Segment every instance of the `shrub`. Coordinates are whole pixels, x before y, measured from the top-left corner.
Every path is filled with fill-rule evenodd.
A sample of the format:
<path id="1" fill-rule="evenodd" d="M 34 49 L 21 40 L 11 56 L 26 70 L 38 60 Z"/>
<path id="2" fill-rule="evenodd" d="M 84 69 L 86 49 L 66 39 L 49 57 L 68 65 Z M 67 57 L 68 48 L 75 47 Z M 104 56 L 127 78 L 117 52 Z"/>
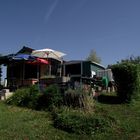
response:
<path id="1" fill-rule="evenodd" d="M 22 105 L 25 104 L 23 100 L 24 99 L 22 98 L 27 98 L 27 94 L 29 93 L 29 89 L 25 88 L 27 89 L 20 89 L 16 90 L 16 91 L 11 97 L 6 100 L 6 103 L 9 104 L 20 106 L 24 106 Z M 26 97 L 25 97 L 25 96 L 26 96 Z"/>
<path id="2" fill-rule="evenodd" d="M 91 135 L 98 132 L 105 132 L 107 126 L 108 127 L 110 125 L 111 119 L 110 121 L 106 118 L 92 114 L 84 112 L 82 112 L 70 109 L 62 109 L 61 111 L 57 111 L 53 114 L 54 118 L 54 126 L 57 128 L 61 129 L 70 133 L 82 134 L 86 134 Z"/>
<path id="3" fill-rule="evenodd" d="M 50 109 L 51 107 L 56 106 L 60 106 L 62 103 L 62 94 L 61 96 L 59 88 L 55 85 L 52 85 L 46 88 L 46 90 L 43 94 L 39 93 L 39 90 L 37 85 L 33 85 L 35 86 L 32 86 L 28 88 L 24 88 L 16 90 L 16 92 L 12 95 L 14 96 L 12 96 L 6 100 L 7 105 L 8 104 L 15 105 L 19 106 L 26 107 L 38 110 L 44 110 L 48 108 Z"/>
<path id="4" fill-rule="evenodd" d="M 88 109 L 89 107 L 93 105 L 93 99 L 92 97 L 88 95 L 89 94 L 85 92 L 81 89 L 72 90 L 74 89 L 69 89 L 66 91 L 65 92 L 63 96 L 64 101 L 64 105 L 71 107 L 85 108 Z"/>
<path id="5" fill-rule="evenodd" d="M 39 105 L 38 102 L 39 99 L 41 95 L 39 90 L 38 85 L 34 85 L 29 88 L 30 89 L 29 92 L 30 92 L 29 95 L 30 96 L 29 99 L 30 97 L 29 102 L 27 107 L 34 109 L 37 109 Z"/>
<path id="6" fill-rule="evenodd" d="M 63 99 L 62 100 L 62 95 L 61 95 L 59 87 L 56 85 L 49 85 L 51 86 L 47 87 L 44 93 L 44 96 L 43 94 L 41 98 L 40 96 L 39 103 L 40 105 L 42 101 L 42 104 L 43 102 L 42 106 L 50 108 L 54 106 L 60 107 L 58 106 L 62 105 Z"/>
<path id="7" fill-rule="evenodd" d="M 125 102 L 129 102 L 133 99 L 137 98 L 138 96 L 138 94 L 140 90 L 140 66 L 136 64 L 130 63 L 120 63 L 112 66 L 112 70 L 114 77 L 115 82 L 117 86 L 117 93 L 121 100 L 121 101 Z"/>
<path id="8" fill-rule="evenodd" d="M 8 104 L 15 105 L 19 106 L 32 108 L 34 109 L 38 106 L 37 103 L 39 102 L 37 102 L 40 95 L 39 92 L 38 88 L 35 84 L 34 86 L 32 86 L 28 88 L 23 88 L 16 90 L 14 94 L 9 98 L 6 100 L 7 105 Z"/>

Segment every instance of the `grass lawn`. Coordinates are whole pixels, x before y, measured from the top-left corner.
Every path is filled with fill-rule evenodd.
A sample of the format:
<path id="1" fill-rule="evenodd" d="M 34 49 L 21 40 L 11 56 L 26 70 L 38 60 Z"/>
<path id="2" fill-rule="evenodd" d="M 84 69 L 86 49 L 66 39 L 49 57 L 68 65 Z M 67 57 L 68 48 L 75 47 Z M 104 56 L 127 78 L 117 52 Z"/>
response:
<path id="1" fill-rule="evenodd" d="M 97 103 L 97 105 L 99 109 L 98 113 L 105 114 L 109 115 L 109 116 L 113 117 L 116 122 L 116 125 L 112 126 L 112 132 L 106 134 L 111 136 L 110 139 L 117 140 L 115 139 L 124 140 L 140 140 L 140 101 L 135 101 L 134 103 L 128 104 L 121 104 L 116 100 L 116 96 L 112 95 L 114 96 L 107 95 L 105 96 L 103 95 L 103 103 L 102 101 Z M 106 99 L 108 100 L 105 101 L 105 100 Z M 106 139 L 105 137 L 104 139 Z M 109 138 L 108 136 L 107 137 Z"/>
<path id="2" fill-rule="evenodd" d="M 110 116 L 115 119 L 113 120 L 115 121 L 106 132 L 102 133 L 93 134 L 92 136 L 71 134 L 53 127 L 53 122 L 51 118 L 51 116 L 49 112 L 37 111 L 35 111 L 28 109 L 16 107 L 6 105 L 2 102 L 0 102 L 0 140 L 60 140 L 86 140 L 96 139 L 107 140 L 139 140 L 140 138 L 140 102 L 136 101 L 133 105 L 119 104 L 117 104 L 117 101 L 115 104 L 108 102 L 97 102 L 96 105 L 96 111 L 95 113 L 99 114 L 105 117 Z"/>
<path id="3" fill-rule="evenodd" d="M 0 102 L 0 140 L 63 140 L 67 139 L 70 140 L 75 139 L 79 139 L 80 136 L 78 136 L 72 135 L 60 130 L 56 129 L 53 127 L 50 114 L 46 112 L 33 111 L 33 110 L 16 107 L 8 106 Z"/>

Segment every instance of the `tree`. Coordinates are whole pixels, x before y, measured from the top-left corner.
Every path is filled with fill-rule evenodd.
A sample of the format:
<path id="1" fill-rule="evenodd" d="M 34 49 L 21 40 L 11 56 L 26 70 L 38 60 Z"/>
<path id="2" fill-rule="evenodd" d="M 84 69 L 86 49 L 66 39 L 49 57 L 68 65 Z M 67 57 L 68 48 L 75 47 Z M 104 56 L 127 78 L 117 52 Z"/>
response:
<path id="1" fill-rule="evenodd" d="M 117 62 L 120 63 L 127 63 L 140 64 L 140 56 L 136 56 L 136 57 L 132 55 L 131 57 L 130 55 L 130 57 L 126 59 L 122 59 L 121 62 Z"/>
<path id="2" fill-rule="evenodd" d="M 85 59 L 88 61 L 92 61 L 97 63 L 101 63 L 101 58 L 97 56 L 97 54 L 95 50 L 93 48 L 90 52 L 89 56 Z"/>

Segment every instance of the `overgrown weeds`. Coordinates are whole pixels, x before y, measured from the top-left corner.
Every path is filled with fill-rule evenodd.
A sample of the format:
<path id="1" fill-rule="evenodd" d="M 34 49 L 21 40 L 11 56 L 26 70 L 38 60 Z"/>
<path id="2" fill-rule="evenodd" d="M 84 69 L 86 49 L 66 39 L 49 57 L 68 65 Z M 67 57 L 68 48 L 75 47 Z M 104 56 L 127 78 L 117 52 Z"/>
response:
<path id="1" fill-rule="evenodd" d="M 93 97 L 88 95 L 88 94 L 81 89 L 77 89 L 73 90 L 74 89 L 69 89 L 66 91 L 65 92 L 63 96 L 64 104 L 65 105 L 69 107 L 78 108 L 83 108 L 87 110 L 91 109 L 89 108 L 94 108 L 94 104 Z"/>
<path id="2" fill-rule="evenodd" d="M 57 128 L 61 129 L 70 133 L 82 134 L 87 135 L 94 135 L 96 133 L 102 133 L 106 131 L 107 131 L 107 129 L 112 123 L 112 119 L 111 119 L 108 117 L 104 118 L 103 116 L 94 114 L 93 112 L 86 112 L 82 110 L 75 110 L 71 108 L 62 108 L 62 109 L 53 113 L 54 125 Z"/>

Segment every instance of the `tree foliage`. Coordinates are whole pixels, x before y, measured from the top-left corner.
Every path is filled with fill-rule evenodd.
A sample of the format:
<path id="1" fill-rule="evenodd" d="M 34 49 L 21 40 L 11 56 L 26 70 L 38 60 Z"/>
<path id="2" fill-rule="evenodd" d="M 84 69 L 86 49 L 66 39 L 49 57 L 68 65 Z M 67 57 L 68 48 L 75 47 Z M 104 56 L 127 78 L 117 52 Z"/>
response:
<path id="1" fill-rule="evenodd" d="M 136 63 L 135 63 L 132 61 L 124 61 L 122 62 L 121 62 L 115 65 L 112 65 L 111 67 L 113 74 L 114 78 L 117 88 L 117 92 L 118 96 L 122 102 L 130 102 L 134 99 L 138 99 L 140 95 L 139 96 L 140 90 L 140 65 Z"/>
<path id="2" fill-rule="evenodd" d="M 86 60 L 91 61 L 93 61 L 97 63 L 101 63 L 101 58 L 99 57 L 94 49 L 92 49 L 89 54 L 89 55 L 86 59 Z"/>
<path id="3" fill-rule="evenodd" d="M 117 62 L 120 63 L 127 63 L 127 62 L 135 64 L 140 64 L 140 56 L 136 56 L 136 57 L 132 55 L 131 57 L 130 55 L 130 57 L 126 59 L 122 59 L 121 62 Z"/>

